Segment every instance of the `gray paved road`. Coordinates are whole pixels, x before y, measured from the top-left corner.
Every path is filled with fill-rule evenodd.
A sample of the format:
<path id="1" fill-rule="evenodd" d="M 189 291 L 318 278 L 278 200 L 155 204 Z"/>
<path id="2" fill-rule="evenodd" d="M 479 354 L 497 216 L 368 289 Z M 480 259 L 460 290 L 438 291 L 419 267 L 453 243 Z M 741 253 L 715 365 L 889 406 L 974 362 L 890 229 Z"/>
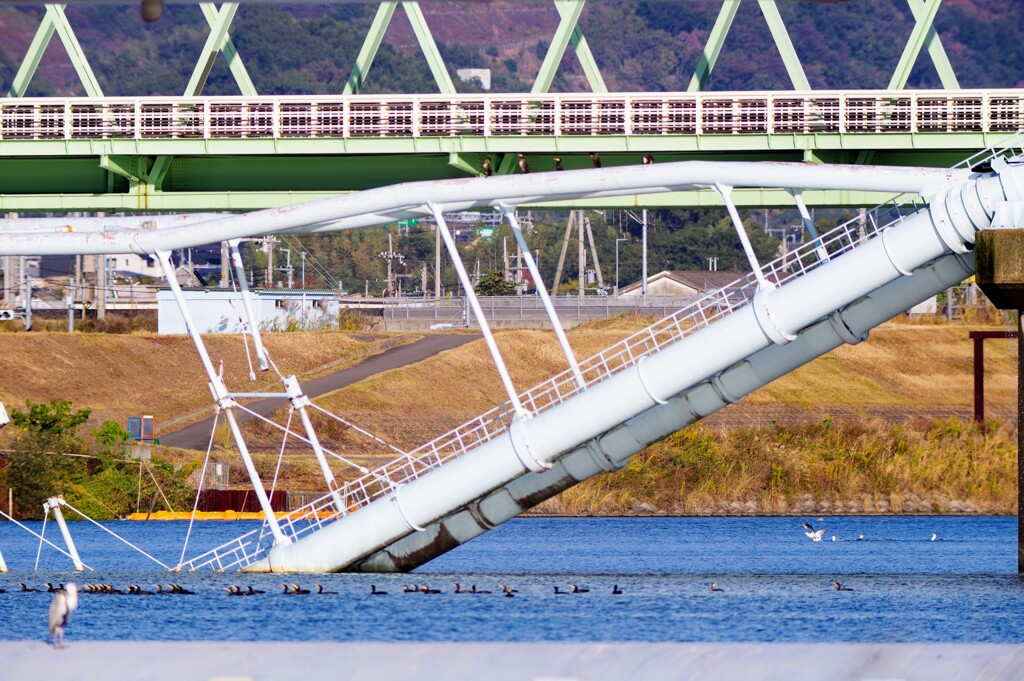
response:
<path id="1" fill-rule="evenodd" d="M 325 376 L 301 383 L 308 396 L 312 398 L 347 386 L 379 373 L 422 361 L 445 350 L 449 350 L 482 337 L 477 334 L 439 334 L 426 336 L 412 343 L 391 348 L 379 354 L 374 355 L 351 367 Z M 205 450 L 208 444 L 213 421 L 212 417 L 171 432 L 161 434 L 159 439 L 162 445 L 181 448 Z M 271 398 L 248 403 L 246 407 L 265 417 L 287 404 L 286 398 Z M 252 419 L 248 414 L 240 414 L 240 421 Z"/>

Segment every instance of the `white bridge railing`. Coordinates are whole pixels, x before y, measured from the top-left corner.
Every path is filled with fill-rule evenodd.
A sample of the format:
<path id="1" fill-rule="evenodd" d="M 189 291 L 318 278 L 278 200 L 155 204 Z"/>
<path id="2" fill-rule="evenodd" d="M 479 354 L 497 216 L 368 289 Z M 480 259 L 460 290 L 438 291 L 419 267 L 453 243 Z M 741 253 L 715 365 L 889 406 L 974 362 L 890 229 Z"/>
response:
<path id="1" fill-rule="evenodd" d="M 343 508 L 340 512 L 331 493 L 285 515 L 280 520 L 282 531 L 294 540 L 395 491 L 401 485 L 411 481 L 506 432 L 513 418 L 511 404 L 505 403 L 369 473 L 340 485 Z M 753 273 L 705 296 L 597 354 L 580 362 L 579 366 L 587 386 L 596 384 L 637 363 L 641 358 L 651 355 L 726 316 L 749 303 L 757 289 L 757 279 Z M 768 282 L 778 287 L 847 252 L 921 209 L 923 204 L 895 200 L 867 212 L 864 220 L 857 218 L 841 225 L 761 268 Z M 181 570 L 194 570 L 206 567 L 222 570 L 244 567 L 261 558 L 271 546 L 272 540 L 265 526 L 182 564 Z M 571 398 L 581 391 L 571 371 L 567 370 L 519 395 L 522 405 L 533 414 L 545 411 Z"/>
<path id="2" fill-rule="evenodd" d="M 430 95 L 231 97 L 176 98 L 172 97 L 118 98 L 34 98 L 0 99 L 0 137 L 1 141 L 124 139 L 248 139 L 369 138 L 583 136 L 764 135 L 815 134 L 1015 132 L 1024 128 L 1024 89 L 1001 90 L 845 91 L 683 93 Z"/>

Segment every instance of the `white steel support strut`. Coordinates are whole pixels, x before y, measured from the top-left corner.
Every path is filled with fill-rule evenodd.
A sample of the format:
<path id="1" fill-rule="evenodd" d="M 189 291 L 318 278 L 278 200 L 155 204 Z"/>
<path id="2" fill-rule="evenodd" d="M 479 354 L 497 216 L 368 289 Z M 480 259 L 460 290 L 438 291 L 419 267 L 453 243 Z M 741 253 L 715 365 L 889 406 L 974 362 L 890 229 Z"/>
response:
<path id="1" fill-rule="evenodd" d="M 255 351 L 261 371 L 269 370 L 269 364 L 259 329 L 254 316 L 250 292 L 239 248 L 239 240 L 235 239 L 228 242 L 237 280 L 248 325 L 254 343 Z"/>
<path id="2" fill-rule="evenodd" d="M 157 251 L 156 255 L 161 263 L 170 288 L 209 379 L 209 387 L 219 410 L 223 411 L 259 502 L 276 543 L 291 543 L 281 529 L 249 452 L 233 411 L 235 403 L 225 385 L 221 376 L 216 372 L 183 296 L 167 251 Z"/>
<path id="3" fill-rule="evenodd" d="M 5 573 L 9 570 L 8 569 L 3 557 L 2 552 L 0 552 L 0 573 Z"/>
<path id="4" fill-rule="evenodd" d="M 64 500 L 59 497 L 50 497 L 43 505 L 45 514 L 52 511 L 71 557 L 76 571 L 83 572 L 85 568 L 80 558 L 62 513 L 61 506 Z"/>
<path id="5" fill-rule="evenodd" d="M 465 290 L 467 299 L 479 323 L 482 333 L 514 410 L 516 418 L 523 418 L 528 416 L 513 385 L 505 363 L 491 331 L 473 287 L 441 210 L 432 204 L 427 207 L 433 215 L 452 260 L 453 264 Z"/>
<path id="6" fill-rule="evenodd" d="M 746 232 L 735 205 L 731 198 L 732 187 L 715 182 L 715 188 L 725 202 L 728 212 L 736 230 L 742 246 L 751 268 L 752 272 L 757 280 L 759 289 L 766 290 L 774 288 L 765 278 Z"/>
<path id="7" fill-rule="evenodd" d="M 805 229 L 816 246 L 815 251 L 816 257 L 821 261 L 827 261 L 829 257 L 827 252 L 821 243 L 819 235 L 805 203 L 803 199 L 802 191 L 793 190 L 789 190 L 797 206 Z"/>
<path id="8" fill-rule="evenodd" d="M 298 412 L 309 442 L 339 514 L 345 512 L 345 506 L 339 494 L 335 477 L 326 460 L 323 449 L 311 421 L 306 408 L 310 403 L 310 399 L 303 392 L 296 377 L 292 375 L 284 379 L 285 387 L 294 409 Z"/>
<path id="9" fill-rule="evenodd" d="M 508 221 L 518 245 L 527 264 L 528 269 L 534 281 L 539 296 L 552 323 L 552 327 L 565 356 L 571 371 L 580 390 L 586 390 L 586 385 L 577 361 L 562 327 L 547 290 L 515 215 L 515 209 L 507 206 L 501 206 L 501 210 Z"/>

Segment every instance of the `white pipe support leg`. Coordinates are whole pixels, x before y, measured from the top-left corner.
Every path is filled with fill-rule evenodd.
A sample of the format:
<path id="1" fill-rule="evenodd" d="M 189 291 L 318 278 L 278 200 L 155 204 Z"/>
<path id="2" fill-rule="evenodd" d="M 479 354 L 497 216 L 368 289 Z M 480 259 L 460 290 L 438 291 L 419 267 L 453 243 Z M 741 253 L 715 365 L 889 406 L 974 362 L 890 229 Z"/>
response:
<path id="1" fill-rule="evenodd" d="M 262 339 L 258 324 L 254 315 L 250 291 L 239 248 L 239 239 L 228 241 L 232 260 L 238 282 L 247 323 L 252 337 L 260 371 L 267 371 L 269 367 L 268 357 Z"/>
<path id="2" fill-rule="evenodd" d="M 579 389 L 586 390 L 586 384 L 573 351 L 572 350 L 553 305 L 546 287 L 515 215 L 515 209 L 502 205 L 501 210 L 508 221 L 535 284 L 536 290 L 546 310 L 554 332 Z"/>
<path id="3" fill-rule="evenodd" d="M 62 513 L 63 498 L 59 497 L 51 497 L 44 504 L 44 512 L 52 511 L 73 562 L 76 572 L 83 572 L 85 568 L 80 558 L 76 547 Z"/>

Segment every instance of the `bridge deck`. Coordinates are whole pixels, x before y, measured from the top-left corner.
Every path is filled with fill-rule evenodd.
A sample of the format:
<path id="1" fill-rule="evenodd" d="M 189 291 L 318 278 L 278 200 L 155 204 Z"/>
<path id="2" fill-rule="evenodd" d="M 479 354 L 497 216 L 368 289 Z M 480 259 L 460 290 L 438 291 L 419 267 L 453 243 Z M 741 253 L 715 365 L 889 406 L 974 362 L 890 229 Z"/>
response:
<path id="1" fill-rule="evenodd" d="M 533 171 L 554 170 L 557 155 L 566 169 L 591 167 L 590 152 L 600 152 L 605 166 L 639 164 L 644 153 L 653 154 L 658 162 L 689 159 L 802 161 L 945 167 L 1024 128 L 1024 89 L 1011 90 L 794 92 L 430 95 L 240 97 L 34 98 L 0 100 L 0 210 L 238 210 L 274 206 L 401 182 L 464 177 L 481 173 L 484 159 L 490 156 L 495 173 L 515 171 L 517 154 L 524 154 Z M 863 193 L 807 192 L 808 205 L 875 205 L 889 197 Z M 718 206 L 718 199 L 698 191 L 650 198 L 648 206 Z M 791 206 L 789 195 L 736 193 L 738 205 Z M 631 198 L 602 202 L 600 206 L 637 205 Z"/>

